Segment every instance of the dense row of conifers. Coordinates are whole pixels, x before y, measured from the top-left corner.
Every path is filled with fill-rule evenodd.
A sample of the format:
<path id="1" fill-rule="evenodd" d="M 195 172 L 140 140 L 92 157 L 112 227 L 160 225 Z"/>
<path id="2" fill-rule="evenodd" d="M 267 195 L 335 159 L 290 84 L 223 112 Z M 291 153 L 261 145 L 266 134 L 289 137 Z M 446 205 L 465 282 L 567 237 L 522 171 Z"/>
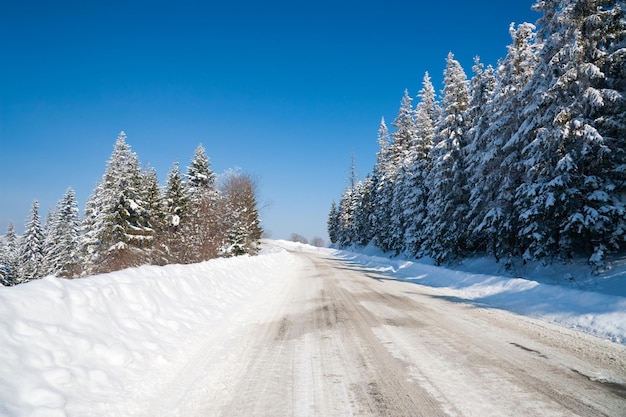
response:
<path id="1" fill-rule="evenodd" d="M 229 172 L 218 181 L 202 146 L 198 147 L 185 175 L 181 174 L 176 163 L 169 173 L 166 186 L 160 188 L 155 170 L 142 170 L 137 156 L 126 142 L 126 135 L 122 132 L 115 143 L 114 150 L 101 181 L 87 202 L 84 217 L 80 220 L 74 191 L 70 188 L 44 223 L 40 222 L 38 202 L 34 203 L 23 235 L 18 238 L 11 223 L 0 248 L 0 281 L 5 285 L 13 285 L 50 275 L 73 277 L 113 271 L 142 264 L 193 263 L 220 256 L 230 256 L 255 253 L 262 233 L 257 210 L 255 181 L 249 175 L 236 171 Z"/>
<path id="2" fill-rule="evenodd" d="M 585 255 L 593 265 L 602 265 L 609 253 L 623 251 L 626 238 L 626 21 L 622 2 L 594 0 L 545 0 L 533 6 L 542 14 L 536 26 L 528 23 L 510 27 L 512 40 L 506 55 L 495 68 L 485 67 L 476 59 L 473 77 L 468 80 L 462 67 L 450 53 L 445 70 L 442 93 L 439 101 L 427 73 L 415 108 L 406 92 L 393 125 L 397 130 L 389 134 L 383 119 L 379 133 L 380 150 L 372 173 L 360 182 L 353 175 L 338 204 L 333 203 L 328 220 L 330 240 L 340 246 L 373 244 L 385 251 L 419 257 L 430 256 L 440 263 L 476 254 L 489 254 L 501 259 L 566 258 Z"/>

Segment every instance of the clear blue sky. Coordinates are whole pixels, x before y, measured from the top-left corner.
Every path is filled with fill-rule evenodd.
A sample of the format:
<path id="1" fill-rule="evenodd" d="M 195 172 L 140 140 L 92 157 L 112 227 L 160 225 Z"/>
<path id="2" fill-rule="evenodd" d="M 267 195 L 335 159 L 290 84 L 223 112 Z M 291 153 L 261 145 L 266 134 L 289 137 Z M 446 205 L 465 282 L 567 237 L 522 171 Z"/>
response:
<path id="1" fill-rule="evenodd" d="M 263 224 L 273 238 L 288 238 L 291 233 L 327 238 L 325 222 L 332 199 L 338 199 L 346 184 L 352 152 L 361 177 L 371 171 L 377 149 L 376 137 L 381 115 L 390 123 L 396 115 L 405 88 L 416 97 L 425 71 L 429 71 L 438 92 L 447 54 L 452 51 L 470 77 L 473 57 L 478 54 L 485 63 L 494 64 L 507 53 L 509 23 L 535 22 L 540 15 L 530 10 L 533 0 L 513 0 L 499 3 L 492 0 L 423 2 L 417 1 L 223 1 L 19 1 L 0 0 L 0 194 L 0 233 L 4 233 L 11 220 L 20 234 L 34 199 L 39 199 L 42 219 L 70 185 L 76 192 L 82 214 L 84 203 L 103 174 L 119 131 L 125 130 L 128 142 L 143 163 L 156 168 L 162 183 L 175 160 L 185 169 L 199 143 L 203 144 L 217 174 L 235 166 L 260 178 Z"/>

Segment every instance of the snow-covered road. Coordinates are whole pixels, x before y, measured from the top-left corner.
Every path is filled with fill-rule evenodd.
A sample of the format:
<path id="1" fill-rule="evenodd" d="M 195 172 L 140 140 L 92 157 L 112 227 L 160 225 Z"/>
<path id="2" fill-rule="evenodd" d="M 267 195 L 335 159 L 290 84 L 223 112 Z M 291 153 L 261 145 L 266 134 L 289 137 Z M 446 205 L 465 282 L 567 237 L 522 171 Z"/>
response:
<path id="1" fill-rule="evenodd" d="M 396 280 L 320 254 L 293 252 L 296 262 L 292 279 L 277 282 L 268 299 L 260 297 L 229 318 L 229 323 L 208 336 L 204 345 L 160 392 L 145 413 L 146 417 L 169 416 L 355 415 L 494 416 L 626 416 L 626 349 L 619 345 L 541 321 L 494 309 L 479 308 L 444 295 L 436 289 Z"/>

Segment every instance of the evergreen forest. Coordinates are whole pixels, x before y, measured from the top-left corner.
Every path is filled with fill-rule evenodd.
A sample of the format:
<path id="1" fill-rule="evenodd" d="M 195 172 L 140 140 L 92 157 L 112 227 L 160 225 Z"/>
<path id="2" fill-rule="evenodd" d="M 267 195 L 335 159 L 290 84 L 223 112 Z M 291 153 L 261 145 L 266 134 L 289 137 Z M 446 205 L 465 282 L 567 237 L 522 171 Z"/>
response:
<path id="1" fill-rule="evenodd" d="M 329 238 L 338 247 L 374 245 L 386 253 L 432 258 L 439 265 L 472 256 L 493 256 L 498 261 L 586 258 L 592 266 L 601 268 L 610 254 L 624 254 L 626 239 L 626 22 L 624 0 L 538 0 L 533 8 L 541 14 L 537 22 L 510 26 L 511 44 L 494 68 L 475 59 L 470 78 L 451 52 L 446 59 L 442 90 L 438 95 L 427 72 L 415 104 L 406 90 L 390 132 L 383 118 L 378 133 L 379 150 L 372 172 L 361 181 L 353 174 L 338 203 L 332 203 L 328 219 Z"/>
<path id="2" fill-rule="evenodd" d="M 114 271 L 146 264 L 194 263 L 214 258 L 256 253 L 262 233 L 256 199 L 257 183 L 251 175 L 233 170 L 218 178 L 202 145 L 198 147 L 184 175 L 176 162 L 167 176 L 165 187 L 160 187 L 155 169 L 142 169 L 138 158 L 126 141 L 126 133 L 120 132 L 101 180 L 87 201 L 83 217 L 80 216 L 74 191 L 70 188 L 43 222 L 40 217 L 38 201 L 34 202 L 23 233 L 20 237 L 16 236 L 14 225 L 10 224 L 0 248 L 0 280 L 3 285 L 15 285 L 50 275 L 71 278 Z"/>

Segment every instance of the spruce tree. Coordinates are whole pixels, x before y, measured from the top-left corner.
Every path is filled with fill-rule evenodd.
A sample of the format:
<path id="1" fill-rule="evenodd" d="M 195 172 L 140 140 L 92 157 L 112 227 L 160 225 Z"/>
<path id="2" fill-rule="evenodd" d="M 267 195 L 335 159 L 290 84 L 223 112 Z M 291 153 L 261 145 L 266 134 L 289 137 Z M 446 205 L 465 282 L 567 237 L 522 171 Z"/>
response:
<path id="1" fill-rule="evenodd" d="M 189 194 L 180 172 L 178 163 L 176 162 L 168 174 L 164 194 L 164 198 L 163 202 L 165 215 L 161 237 L 162 244 L 169 262 L 179 263 L 184 261 L 185 248 L 187 243 L 185 234 L 182 232 L 183 228 L 181 225 L 189 221 L 187 217 L 189 206 Z"/>
<path id="2" fill-rule="evenodd" d="M 17 235 L 16 235 L 13 223 L 11 222 L 8 226 L 7 231 L 4 237 L 5 241 L 4 249 L 2 258 L 0 262 L 3 267 L 2 277 L 3 281 L 3 285 L 14 285 L 19 283 L 20 264 L 19 253 L 19 244 Z"/>
<path id="3" fill-rule="evenodd" d="M 535 26 L 525 22 L 516 28 L 512 23 L 509 30 L 513 43 L 509 45 L 506 57 L 499 62 L 494 93 L 491 102 L 487 105 L 485 119 L 487 123 L 486 129 L 475 132 L 471 151 L 475 159 L 470 181 L 473 186 L 470 196 L 469 228 L 472 238 L 472 244 L 495 256 L 497 260 L 504 256 L 512 257 L 519 254 L 517 239 L 519 214 L 514 207 L 516 189 L 521 185 L 525 168 L 521 163 L 521 151 L 524 143 L 514 134 L 523 122 L 522 111 L 528 99 L 523 93 L 525 87 L 537 66 L 537 51 L 539 47 L 535 41 Z"/>
<path id="4" fill-rule="evenodd" d="M 211 169 L 209 160 L 202 145 L 198 145 L 190 164 L 187 169 L 186 178 L 186 188 L 189 194 L 190 205 L 189 203 L 188 222 L 182 223 L 183 232 L 186 237 L 186 249 L 184 262 L 198 262 L 217 257 L 227 232 L 228 226 L 219 206 L 222 197 L 219 192 L 216 185 L 217 176 Z"/>
<path id="5" fill-rule="evenodd" d="M 84 227 L 88 230 L 83 243 L 83 252 L 90 263 L 86 272 L 91 273 L 108 272 L 146 263 L 149 259 L 149 253 L 146 249 L 151 247 L 154 236 L 149 224 L 149 214 L 144 206 L 143 195 L 143 177 L 137 156 L 126 142 L 126 133 L 121 132 L 114 146 L 114 150 L 109 160 L 101 182 L 95 190 L 87 205 Z"/>
<path id="6" fill-rule="evenodd" d="M 616 130 L 606 129 L 605 121 L 612 120 L 623 125 L 623 91 L 615 90 L 607 80 L 606 70 L 610 70 L 612 66 L 608 61 L 623 62 L 624 26 L 623 12 L 620 5 L 610 1 L 588 0 L 572 0 L 555 3 L 551 1 L 539 3 L 535 7 L 544 12 L 540 25 L 543 42 L 539 65 L 527 87 L 528 93 L 533 89 L 535 97 L 526 109 L 525 122 L 517 133 L 526 136 L 527 145 L 522 151 L 527 169 L 525 181 L 518 189 L 517 199 L 521 215 L 522 229 L 520 233 L 527 257 L 539 258 L 549 256 L 570 257 L 578 253 L 586 253 L 592 262 L 599 264 L 606 250 L 616 250 L 626 239 L 624 212 L 624 174 L 619 172 L 614 164 L 623 164 L 624 140 Z"/>
<path id="7" fill-rule="evenodd" d="M 393 194 L 393 178 L 394 172 L 391 157 L 391 138 L 387 127 L 384 118 L 382 118 L 378 132 L 378 138 L 379 150 L 376 157 L 376 163 L 372 175 L 372 212 L 370 215 L 370 223 L 373 230 L 371 231 L 373 243 L 384 251 L 388 250 L 387 245 L 390 228 L 391 218 L 391 205 Z"/>
<path id="8" fill-rule="evenodd" d="M 143 215 L 146 227 L 145 231 L 146 235 L 152 238 L 146 239 L 143 248 L 146 253 L 147 259 L 152 263 L 161 265 L 167 263 L 166 258 L 165 249 L 162 245 L 161 235 L 164 233 L 165 226 L 164 226 L 166 214 L 163 199 L 163 193 L 158 181 L 156 170 L 153 168 L 147 168 L 141 172 L 141 179 L 140 177 L 141 189 L 140 200 L 142 201 Z"/>
<path id="9" fill-rule="evenodd" d="M 327 231 L 329 238 L 331 244 L 335 244 L 337 241 L 338 227 L 338 218 L 337 205 L 333 199 L 331 206 L 328 216 L 327 223 Z"/>
<path id="10" fill-rule="evenodd" d="M 428 174 L 431 168 L 431 157 L 430 153 L 432 148 L 439 109 L 436 100 L 435 91 L 428 73 L 423 77 L 423 85 L 419 95 L 420 101 L 416 107 L 415 116 L 416 137 L 415 142 L 407 156 L 405 164 L 408 168 L 405 183 L 404 200 L 402 204 L 405 210 L 406 226 L 404 237 L 404 250 L 412 256 L 418 256 L 422 245 L 425 239 L 424 229 L 427 218 L 428 189 L 426 183 Z"/>
<path id="11" fill-rule="evenodd" d="M 217 176 L 210 167 L 210 161 L 206 154 L 204 147 L 200 144 L 196 149 L 192 160 L 187 168 L 186 179 L 191 194 L 195 199 L 197 194 L 205 192 L 211 192 L 216 189 Z"/>
<path id="12" fill-rule="evenodd" d="M 417 145 L 417 135 L 414 110 L 412 106 L 412 100 L 406 89 L 398 115 L 392 124 L 397 128 L 393 135 L 393 143 L 391 147 L 391 163 L 395 169 L 394 185 L 392 191 L 391 221 L 388 241 L 386 246 L 397 254 L 404 250 L 405 245 L 404 238 L 410 220 L 407 216 L 406 207 L 407 195 L 413 185 L 414 169 L 412 153 Z"/>
<path id="13" fill-rule="evenodd" d="M 24 233 L 20 239 L 19 244 L 19 258 L 20 270 L 17 283 L 22 283 L 43 277 L 44 243 L 45 237 L 38 212 L 39 204 L 36 199 L 32 206 L 29 218 L 26 224 Z"/>
<path id="14" fill-rule="evenodd" d="M 72 277 L 77 276 L 80 272 L 79 248 L 80 232 L 80 223 L 77 204 L 74 191 L 69 187 L 62 199 L 58 203 L 49 223 L 45 244 L 45 264 L 49 274 L 65 277 Z"/>
<path id="15" fill-rule="evenodd" d="M 435 259 L 437 263 L 456 258 L 465 254 L 467 236 L 466 221 L 468 194 L 466 171 L 467 136 L 471 127 L 467 112 L 469 104 L 469 93 L 467 78 L 459 62 L 450 53 L 447 58 L 447 64 L 444 73 L 444 84 L 441 115 L 436 128 L 434 143 L 431 153 L 432 166 L 427 179 L 427 185 L 429 189 L 428 222 L 425 229 L 427 238 L 424 244 L 424 253 Z"/>
<path id="16" fill-rule="evenodd" d="M 372 213 L 374 209 L 373 204 L 373 181 L 369 174 L 364 181 L 357 182 L 353 198 L 353 203 L 354 217 L 352 227 L 352 231 L 355 243 L 359 246 L 363 247 L 367 246 L 372 239 L 373 235 L 373 227 L 371 221 Z"/>

